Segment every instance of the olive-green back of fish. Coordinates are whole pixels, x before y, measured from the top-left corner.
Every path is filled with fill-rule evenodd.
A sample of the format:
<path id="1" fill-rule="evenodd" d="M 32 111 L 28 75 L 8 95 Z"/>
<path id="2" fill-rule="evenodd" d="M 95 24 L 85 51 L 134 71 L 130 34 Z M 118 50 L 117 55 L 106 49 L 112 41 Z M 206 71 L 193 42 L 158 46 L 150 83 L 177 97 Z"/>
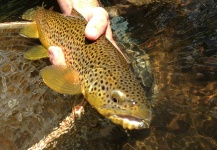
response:
<path id="1" fill-rule="evenodd" d="M 149 126 L 151 118 L 151 113 L 149 104 L 146 99 L 146 94 L 142 87 L 130 69 L 126 61 L 120 52 L 102 35 L 98 40 L 92 42 L 86 39 L 84 34 L 86 23 L 85 19 L 76 12 L 70 16 L 64 16 L 58 13 L 52 11 L 39 8 L 34 15 L 33 20 L 36 22 L 34 26 L 36 26 L 40 40 L 44 46 L 37 48 L 45 51 L 51 46 L 59 46 L 63 50 L 67 66 L 50 66 L 42 69 L 41 74 L 45 82 L 49 87 L 58 92 L 68 94 L 73 94 L 82 93 L 91 105 L 98 110 L 101 114 L 110 119 L 114 122 L 121 125 L 125 128 L 132 129 L 136 129 L 145 128 Z M 30 55 L 26 58 L 32 59 L 35 50 L 30 50 Z"/>

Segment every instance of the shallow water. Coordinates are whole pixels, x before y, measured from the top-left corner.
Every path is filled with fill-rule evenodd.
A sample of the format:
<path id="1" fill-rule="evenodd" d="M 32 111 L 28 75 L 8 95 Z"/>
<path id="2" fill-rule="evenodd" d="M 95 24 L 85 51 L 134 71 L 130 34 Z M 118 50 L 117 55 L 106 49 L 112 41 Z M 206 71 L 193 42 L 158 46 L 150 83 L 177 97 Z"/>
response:
<path id="1" fill-rule="evenodd" d="M 105 6 L 112 6 L 107 9 L 113 17 L 111 21 L 116 39 L 121 42 L 125 52 L 131 60 L 136 74 L 141 78 L 144 85 L 151 90 L 150 99 L 153 99 L 153 112 L 154 116 L 150 129 L 135 131 L 124 131 L 122 128 L 111 123 L 102 117 L 93 109 L 89 105 L 85 106 L 85 113 L 80 120 L 76 120 L 75 125 L 69 132 L 56 139 L 47 149 L 122 149 L 126 150 L 137 149 L 184 149 L 188 150 L 201 149 L 216 149 L 217 131 L 216 127 L 217 121 L 217 97 L 216 93 L 217 79 L 217 39 L 217 1 L 213 0 L 202 0 L 199 2 L 195 0 L 187 0 L 185 1 L 176 1 L 172 3 L 153 2 L 135 6 L 125 1 L 117 1 L 122 4 L 118 6 L 116 1 L 104 1 Z M 0 113 L 0 149 L 26 149 L 30 147 L 52 131 L 71 111 L 72 106 L 74 106 L 82 100 L 82 96 L 70 96 L 57 94 L 45 86 L 39 75 L 39 70 L 50 63 L 46 60 L 34 61 L 25 60 L 22 56 L 23 52 L 31 46 L 38 42 L 37 40 L 31 40 L 19 37 L 17 28 L 7 29 L 1 29 L 0 52 L 1 83 L 0 84 L 0 104 L 1 108 Z M 3 21 L 9 20 L 10 21 L 17 17 L 4 17 Z M 41 2 L 35 3 L 40 6 Z"/>

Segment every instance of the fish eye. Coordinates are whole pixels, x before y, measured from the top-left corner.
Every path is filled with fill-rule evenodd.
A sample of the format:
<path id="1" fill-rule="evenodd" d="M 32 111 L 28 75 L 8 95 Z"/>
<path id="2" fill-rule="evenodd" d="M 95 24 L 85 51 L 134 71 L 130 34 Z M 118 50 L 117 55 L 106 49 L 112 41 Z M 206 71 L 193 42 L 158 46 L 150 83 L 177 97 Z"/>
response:
<path id="1" fill-rule="evenodd" d="M 114 103 L 117 103 L 119 101 L 117 99 L 113 97 L 112 99 Z"/>
<path id="2" fill-rule="evenodd" d="M 124 101 L 125 99 L 125 94 L 122 92 L 118 90 L 113 90 L 111 94 L 111 98 L 114 103 L 119 103 Z"/>

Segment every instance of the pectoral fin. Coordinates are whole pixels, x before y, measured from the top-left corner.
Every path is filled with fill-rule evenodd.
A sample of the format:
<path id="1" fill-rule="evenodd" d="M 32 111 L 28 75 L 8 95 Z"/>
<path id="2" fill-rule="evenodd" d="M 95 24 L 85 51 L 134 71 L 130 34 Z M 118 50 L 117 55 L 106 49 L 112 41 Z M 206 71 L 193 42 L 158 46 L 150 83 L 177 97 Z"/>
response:
<path id="1" fill-rule="evenodd" d="M 25 37 L 34 38 L 39 38 L 39 34 L 37 28 L 37 26 L 36 22 L 32 22 L 32 23 L 26 26 L 20 30 L 20 35 Z"/>
<path id="2" fill-rule="evenodd" d="M 24 53 L 24 57 L 27 59 L 32 60 L 37 60 L 43 58 L 49 57 L 49 54 L 47 49 L 45 49 L 42 45 L 38 45 L 36 46 L 35 46 L 31 48 L 27 51 Z"/>
<path id="3" fill-rule="evenodd" d="M 66 66 L 50 66 L 43 68 L 41 71 L 41 75 L 46 85 L 55 91 L 64 94 L 68 94 L 73 95 L 81 93 L 81 89 L 79 77 L 78 73 L 71 68 L 70 68 Z"/>

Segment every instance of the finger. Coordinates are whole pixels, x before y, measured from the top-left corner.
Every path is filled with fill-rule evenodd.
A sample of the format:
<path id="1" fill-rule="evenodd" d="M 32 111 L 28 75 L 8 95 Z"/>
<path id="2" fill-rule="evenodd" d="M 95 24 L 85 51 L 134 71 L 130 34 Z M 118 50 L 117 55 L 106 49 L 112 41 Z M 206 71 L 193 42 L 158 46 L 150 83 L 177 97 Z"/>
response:
<path id="1" fill-rule="evenodd" d="M 49 53 L 49 57 L 52 64 L 55 65 L 66 65 L 63 51 L 62 50 L 60 47 L 52 46 L 48 48 Z"/>
<path id="2" fill-rule="evenodd" d="M 109 21 L 108 18 L 109 20 L 108 14 L 103 8 L 99 7 L 96 7 L 91 10 L 93 11 L 90 11 L 88 16 L 86 16 L 86 21 L 87 19 L 88 23 L 85 30 L 85 35 L 88 39 L 92 40 L 96 40 L 98 38 L 107 31 L 106 30 L 106 29 L 108 25 Z"/>
<path id="3" fill-rule="evenodd" d="M 57 0 L 58 3 L 63 14 L 69 15 L 71 13 L 72 5 L 72 1 L 70 0 Z"/>

